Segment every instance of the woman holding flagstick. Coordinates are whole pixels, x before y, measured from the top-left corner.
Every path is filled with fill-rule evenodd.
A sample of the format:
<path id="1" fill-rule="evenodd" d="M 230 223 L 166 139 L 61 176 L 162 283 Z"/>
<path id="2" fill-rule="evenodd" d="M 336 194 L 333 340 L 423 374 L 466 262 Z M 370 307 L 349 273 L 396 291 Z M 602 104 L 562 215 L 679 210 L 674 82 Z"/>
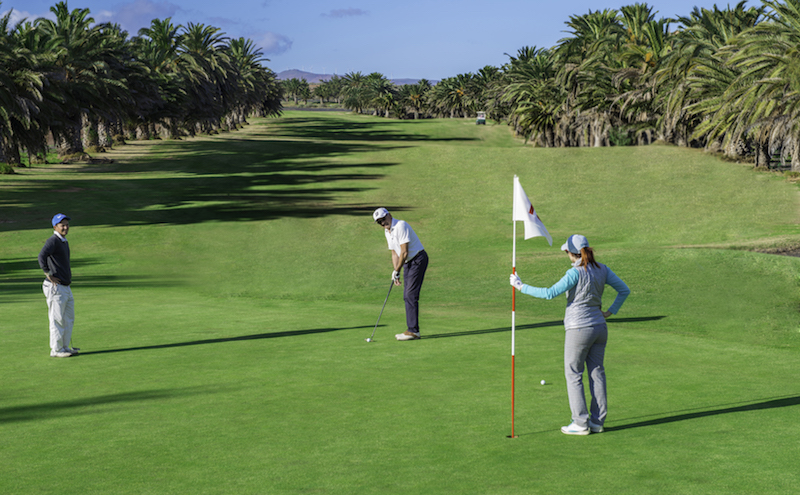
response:
<path id="1" fill-rule="evenodd" d="M 572 421 L 570 425 L 560 428 L 563 433 L 573 435 L 585 435 L 602 432 L 607 413 L 606 380 L 603 362 L 608 333 L 605 318 L 617 313 L 630 292 L 626 284 L 606 266 L 595 261 L 594 253 L 584 235 L 571 235 L 561 248 L 569 257 L 572 265 L 563 278 L 550 288 L 534 287 L 523 283 L 517 274 L 511 274 L 510 283 L 514 288 L 527 295 L 548 300 L 566 293 L 567 303 L 564 321 L 565 329 L 564 364 Z M 614 303 L 604 312 L 601 308 L 604 285 L 609 285 L 618 292 Z M 588 368 L 589 386 L 592 398 L 590 412 L 587 408 L 582 379 L 585 364 Z"/>

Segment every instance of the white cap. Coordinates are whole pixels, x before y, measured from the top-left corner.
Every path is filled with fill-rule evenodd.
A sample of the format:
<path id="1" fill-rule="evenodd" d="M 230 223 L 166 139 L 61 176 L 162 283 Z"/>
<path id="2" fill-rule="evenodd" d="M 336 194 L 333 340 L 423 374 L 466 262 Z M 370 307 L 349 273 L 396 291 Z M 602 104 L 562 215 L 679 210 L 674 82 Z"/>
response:
<path id="1" fill-rule="evenodd" d="M 561 246 L 561 251 L 568 251 L 574 254 L 580 254 L 582 248 L 587 247 L 588 249 L 589 245 L 587 238 L 582 235 L 576 234 L 569 237 L 566 243 Z"/>
<path id="2" fill-rule="evenodd" d="M 379 219 L 383 218 L 389 214 L 388 209 L 382 207 L 377 209 L 373 212 L 373 220 L 376 221 Z"/>

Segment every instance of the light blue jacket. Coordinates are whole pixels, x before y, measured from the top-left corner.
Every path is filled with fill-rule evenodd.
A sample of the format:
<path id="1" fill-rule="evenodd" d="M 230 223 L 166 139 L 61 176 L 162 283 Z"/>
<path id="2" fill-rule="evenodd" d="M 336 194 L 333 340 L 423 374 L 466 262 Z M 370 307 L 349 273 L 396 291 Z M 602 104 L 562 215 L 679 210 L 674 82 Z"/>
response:
<path id="1" fill-rule="evenodd" d="M 577 261 L 566 273 L 564 277 L 550 288 L 541 288 L 524 284 L 520 292 L 535 297 L 545 299 L 552 299 L 562 294 L 567 293 L 567 305 L 564 321 L 565 329 L 583 328 L 605 323 L 601 308 L 603 291 L 606 284 L 615 289 L 617 293 L 616 299 L 608 310 L 613 314 L 617 313 L 630 293 L 629 289 L 625 283 L 605 265 L 581 267 L 577 266 L 581 261 Z"/>

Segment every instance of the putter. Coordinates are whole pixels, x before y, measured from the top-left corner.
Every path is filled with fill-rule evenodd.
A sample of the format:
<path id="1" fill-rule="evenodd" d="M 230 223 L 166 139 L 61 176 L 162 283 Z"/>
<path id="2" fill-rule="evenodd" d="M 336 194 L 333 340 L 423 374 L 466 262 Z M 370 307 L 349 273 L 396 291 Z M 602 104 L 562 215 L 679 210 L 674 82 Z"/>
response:
<path id="1" fill-rule="evenodd" d="M 372 333 L 371 337 L 366 339 L 365 338 L 366 342 L 373 342 L 373 338 L 379 322 L 381 318 L 382 314 L 384 310 L 393 286 L 394 284 L 394 280 L 392 280 L 385 300 L 377 321 Z"/>

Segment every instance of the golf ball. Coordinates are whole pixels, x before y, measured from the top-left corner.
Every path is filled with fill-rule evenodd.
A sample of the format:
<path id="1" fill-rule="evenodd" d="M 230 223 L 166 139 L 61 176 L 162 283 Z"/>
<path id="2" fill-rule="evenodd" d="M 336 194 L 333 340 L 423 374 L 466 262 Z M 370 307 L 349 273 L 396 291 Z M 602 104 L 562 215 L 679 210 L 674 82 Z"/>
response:
<path id="1" fill-rule="evenodd" d="M 545 385 L 546 383 L 546 381 L 545 380 L 541 380 L 541 385 Z"/>
<path id="2" fill-rule="evenodd" d="M 373 340 L 370 338 L 364 339 L 368 342 L 370 342 Z"/>

